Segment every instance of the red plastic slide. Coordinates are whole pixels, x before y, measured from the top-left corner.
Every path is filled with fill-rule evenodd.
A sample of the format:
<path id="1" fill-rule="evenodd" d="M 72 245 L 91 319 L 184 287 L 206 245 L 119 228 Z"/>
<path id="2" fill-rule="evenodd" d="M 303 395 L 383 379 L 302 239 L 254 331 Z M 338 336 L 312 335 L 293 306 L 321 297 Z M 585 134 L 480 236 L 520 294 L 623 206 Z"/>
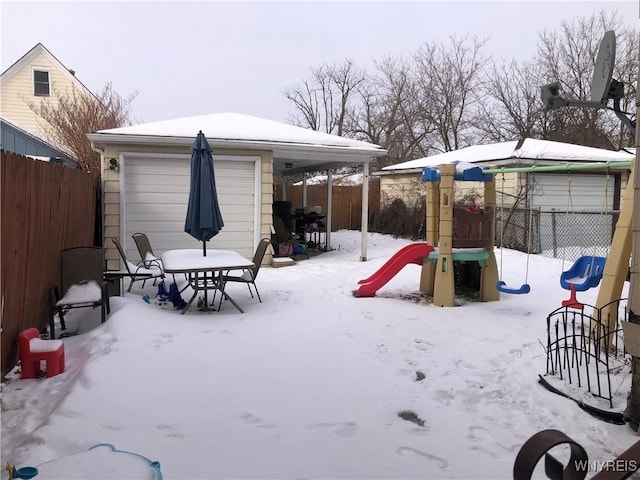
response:
<path id="1" fill-rule="evenodd" d="M 434 247 L 424 242 L 417 242 L 404 247 L 397 252 L 381 267 L 373 274 L 367 278 L 359 281 L 359 286 L 357 290 L 353 291 L 353 295 L 357 297 L 373 297 L 377 291 L 389 281 L 405 266 L 411 263 L 422 265 L 424 257 L 428 256 L 434 249 Z"/>

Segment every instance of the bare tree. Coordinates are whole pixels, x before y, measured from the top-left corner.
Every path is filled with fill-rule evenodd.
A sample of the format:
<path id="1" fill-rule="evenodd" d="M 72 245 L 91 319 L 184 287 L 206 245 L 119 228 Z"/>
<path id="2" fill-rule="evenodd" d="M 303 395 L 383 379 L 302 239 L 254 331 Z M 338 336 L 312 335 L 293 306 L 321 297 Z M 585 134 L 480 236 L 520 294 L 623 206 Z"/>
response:
<path id="1" fill-rule="evenodd" d="M 285 96 L 292 102 L 297 113 L 292 116 L 291 121 L 296 125 L 306 127 L 319 132 L 321 125 L 320 114 L 321 116 L 320 105 L 317 88 L 312 84 L 313 80 L 303 80 L 302 85 L 290 88 L 284 91 Z"/>
<path id="2" fill-rule="evenodd" d="M 410 102 L 414 88 L 413 81 L 412 66 L 408 59 L 400 56 L 386 56 L 375 63 L 377 72 L 358 87 L 359 103 L 360 108 L 356 110 L 349 130 L 357 137 L 379 145 L 388 150 L 388 156 L 378 161 L 377 168 L 426 155 L 427 148 L 423 145 L 427 132 L 420 132 L 415 126 L 419 118 L 419 109 L 415 102 Z"/>
<path id="3" fill-rule="evenodd" d="M 324 64 L 311 69 L 311 78 L 303 81 L 302 86 L 296 86 L 285 89 L 284 94 L 293 104 L 296 111 L 291 120 L 297 125 L 342 136 L 346 134 L 345 125 L 349 117 L 354 115 L 355 90 L 365 81 L 365 74 L 350 59 L 341 64 Z"/>
<path id="4" fill-rule="evenodd" d="M 483 139 L 493 142 L 509 141 L 526 137 L 536 138 L 544 135 L 546 122 L 546 115 L 540 96 L 541 75 L 539 67 L 536 63 L 529 61 L 519 62 L 513 59 L 509 64 L 503 61 L 499 64 L 493 62 L 484 81 L 483 89 L 486 101 L 479 104 L 478 118 L 476 122 L 477 128 L 483 133 Z"/>
<path id="5" fill-rule="evenodd" d="M 617 39 L 616 60 L 614 68 L 613 78 L 623 83 L 625 94 L 620 106 L 622 110 L 632 116 L 636 116 L 636 105 L 637 81 L 638 73 L 640 69 L 640 59 L 638 58 L 637 49 L 640 44 L 640 30 L 624 29 L 616 33 Z M 635 139 L 631 131 L 624 125 L 609 114 L 608 119 L 611 125 L 608 134 L 612 142 L 617 149 L 636 145 Z"/>
<path id="6" fill-rule="evenodd" d="M 440 151 L 450 151 L 469 145 L 477 134 L 474 123 L 482 70 L 486 62 L 481 52 L 487 40 L 451 37 L 448 46 L 431 42 L 424 43 L 414 56 L 416 72 L 414 99 L 421 108 L 421 121 L 416 126 L 420 131 L 427 132 L 433 129 L 431 144 Z"/>
<path id="7" fill-rule="evenodd" d="M 452 37 L 446 43 L 426 42 L 414 53 L 406 57 L 386 56 L 375 62 L 375 69 L 371 74 L 357 69 L 350 60 L 338 65 L 324 64 L 311 70 L 312 75 L 299 86 L 285 90 L 285 95 L 293 104 L 295 112 L 292 120 L 295 124 L 331 133 L 358 138 L 380 145 L 389 152 L 388 157 L 378 160 L 378 167 L 463 147 L 481 141 L 503 141 L 526 137 L 548 139 L 607 148 L 617 148 L 632 145 L 634 141 L 616 116 L 605 110 L 579 109 L 544 110 L 540 97 L 540 86 L 555 81 L 561 82 L 564 97 L 589 100 L 596 53 L 604 32 L 613 28 L 618 39 L 614 78 L 623 82 L 626 88 L 621 107 L 625 110 L 633 109 L 638 60 L 634 50 L 639 38 L 636 30 L 622 28 L 616 14 L 602 12 L 589 18 L 578 18 L 563 23 L 559 30 L 541 32 L 537 54 L 527 61 L 497 61 L 490 63 L 482 54 L 486 40 Z"/>
<path id="8" fill-rule="evenodd" d="M 45 121 L 49 136 L 56 144 L 69 151 L 77 162 L 80 168 L 96 176 L 101 176 L 100 156 L 92 150 L 86 134 L 104 129 L 115 128 L 128 124 L 130 120 L 130 105 L 138 93 L 133 94 L 128 97 L 123 97 L 113 90 L 111 83 L 107 83 L 103 89 L 94 96 L 81 92 L 74 88 L 70 94 L 54 90 L 57 104 L 45 99 L 39 104 L 27 102 L 32 111 Z"/>

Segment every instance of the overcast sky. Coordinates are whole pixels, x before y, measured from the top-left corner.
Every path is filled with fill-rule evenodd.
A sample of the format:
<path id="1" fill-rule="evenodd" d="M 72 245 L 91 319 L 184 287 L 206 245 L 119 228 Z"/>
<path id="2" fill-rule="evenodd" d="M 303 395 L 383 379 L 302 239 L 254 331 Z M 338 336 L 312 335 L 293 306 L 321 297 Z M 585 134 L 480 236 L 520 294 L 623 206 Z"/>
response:
<path id="1" fill-rule="evenodd" d="M 139 92 L 132 106 L 136 122 L 148 122 L 210 113 L 237 112 L 285 122 L 293 111 L 282 91 L 308 77 L 310 69 L 323 63 L 340 63 L 349 57 L 359 66 L 372 70 L 373 61 L 387 54 L 413 53 L 426 41 L 446 41 L 449 36 L 470 34 L 489 39 L 485 52 L 504 59 L 527 59 L 535 53 L 539 33 L 546 28 L 557 29 L 562 21 L 604 10 L 617 12 L 627 26 L 639 27 L 638 1 L 468 2 L 209 2 L 38 2 L 1 0 L 1 64 L 2 72 L 40 41 L 92 91 L 99 91 L 108 81 L 123 96 Z"/>

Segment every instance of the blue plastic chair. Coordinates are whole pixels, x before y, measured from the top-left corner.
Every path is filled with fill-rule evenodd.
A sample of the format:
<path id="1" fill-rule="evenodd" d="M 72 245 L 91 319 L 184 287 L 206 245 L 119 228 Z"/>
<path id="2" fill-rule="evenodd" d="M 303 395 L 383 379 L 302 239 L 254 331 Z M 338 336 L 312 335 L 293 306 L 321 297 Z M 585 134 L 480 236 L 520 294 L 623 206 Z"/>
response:
<path id="1" fill-rule="evenodd" d="M 571 291 L 571 284 L 576 291 L 585 291 L 591 288 L 597 287 L 601 280 L 606 262 L 606 257 L 590 256 L 580 256 L 569 269 L 561 274 L 560 281 L 562 288 Z"/>

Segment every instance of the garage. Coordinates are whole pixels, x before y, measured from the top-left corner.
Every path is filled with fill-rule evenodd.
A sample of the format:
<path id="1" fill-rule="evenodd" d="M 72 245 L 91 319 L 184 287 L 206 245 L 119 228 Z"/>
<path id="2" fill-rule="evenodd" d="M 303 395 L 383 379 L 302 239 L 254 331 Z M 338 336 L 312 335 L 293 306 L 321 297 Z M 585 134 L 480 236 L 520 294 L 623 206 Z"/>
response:
<path id="1" fill-rule="evenodd" d="M 183 155 L 148 156 L 131 154 L 123 157 L 122 167 L 125 175 L 121 176 L 122 184 L 124 242 L 128 258 L 138 259 L 139 255 L 131 236 L 134 232 L 143 232 L 147 234 L 157 255 L 167 250 L 179 248 L 199 248 L 202 244 L 183 231 L 189 193 L 190 171 L 190 157 Z M 225 228 L 208 243 L 209 248 L 232 249 L 247 257 L 252 257 L 259 227 L 256 213 L 259 207 L 256 203 L 260 186 L 256 181 L 256 169 L 260 168 L 258 156 L 214 156 L 214 167 L 220 208 L 225 224 Z"/>
<path id="2" fill-rule="evenodd" d="M 184 232 L 190 180 L 190 160 L 195 137 L 200 130 L 207 138 L 213 154 L 218 199 L 225 225 L 220 233 L 207 242 L 211 249 L 233 250 L 246 258 L 252 258 L 260 239 L 272 237 L 273 227 L 274 180 L 283 182 L 289 177 L 311 171 L 323 171 L 355 165 L 362 166 L 363 180 L 367 184 L 370 161 L 386 154 L 386 150 L 372 144 L 252 116 L 234 113 L 218 113 L 121 127 L 88 134 L 92 149 L 101 155 L 103 194 L 103 236 L 107 269 L 114 270 L 121 268 L 122 260 L 109 239 L 117 238 L 125 248 L 127 256 L 134 260 L 140 257 L 130 236 L 137 232 L 146 233 L 157 255 L 167 250 L 202 248 L 202 244 Z M 366 260 L 367 238 L 367 201 L 364 197 L 362 211 L 361 260 Z M 272 251 L 268 249 L 263 261 L 265 265 L 271 263 Z M 331 222 L 328 216 L 327 227 L 330 232 Z M 330 234 L 326 244 L 330 247 Z"/>

